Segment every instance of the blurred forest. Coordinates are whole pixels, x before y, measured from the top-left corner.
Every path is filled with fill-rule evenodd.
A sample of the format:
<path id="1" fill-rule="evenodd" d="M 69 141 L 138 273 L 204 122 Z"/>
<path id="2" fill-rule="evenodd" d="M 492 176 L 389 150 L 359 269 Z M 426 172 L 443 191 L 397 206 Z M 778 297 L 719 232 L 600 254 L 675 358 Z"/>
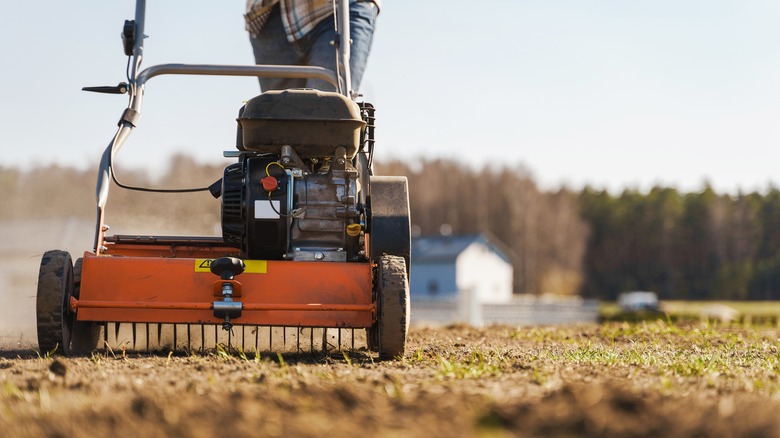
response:
<path id="1" fill-rule="evenodd" d="M 727 299 L 780 300 L 780 190 L 771 186 L 761 193 L 717 194 L 708 186 L 695 193 L 682 193 L 670 187 L 655 187 L 647 193 L 628 189 L 618 195 L 597 189 L 541 191 L 524 167 L 485 167 L 480 170 L 456 161 L 439 159 L 410 162 L 386 162 L 376 167 L 376 174 L 405 175 L 409 178 L 413 227 L 422 234 L 436 234 L 445 223 L 456 233 L 490 232 L 510 249 L 515 268 L 515 293 L 581 294 L 588 297 L 612 300 L 622 291 L 647 290 L 658 292 L 663 299 Z M 96 171 L 49 166 L 27 169 L 0 167 L 0 188 L 5 204 L 0 213 L 1 221 L 69 217 L 94 220 Z M 108 208 L 111 226 L 146 223 L 148 234 L 155 224 L 187 233 L 219 235 L 220 204 L 207 193 L 181 194 L 153 194 L 125 191 L 113 185 Z M 122 182 L 135 185 L 169 187 L 207 186 L 222 176 L 222 165 L 201 165 L 183 154 L 174 156 L 164 177 L 156 179 L 137 169 L 117 171 Z"/>

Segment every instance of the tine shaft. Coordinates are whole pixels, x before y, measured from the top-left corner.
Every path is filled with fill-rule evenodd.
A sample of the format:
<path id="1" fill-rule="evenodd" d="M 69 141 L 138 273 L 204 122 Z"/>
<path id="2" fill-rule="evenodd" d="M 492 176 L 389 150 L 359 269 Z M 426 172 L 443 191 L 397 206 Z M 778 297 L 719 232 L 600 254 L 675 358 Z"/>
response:
<path id="1" fill-rule="evenodd" d="M 108 341 L 108 323 L 104 323 L 102 324 L 103 340 L 103 351 L 107 351 Z"/>
<path id="2" fill-rule="evenodd" d="M 198 351 L 205 353 L 209 348 L 224 347 L 229 351 L 258 355 L 262 352 L 295 352 L 327 355 L 336 352 L 342 353 L 348 351 L 353 352 L 365 345 L 363 330 L 349 327 L 275 326 L 237 325 L 226 331 L 218 324 L 207 324 L 214 329 L 212 340 L 210 329 L 206 324 L 174 323 L 100 322 L 99 325 L 102 330 L 100 337 L 103 351 L 126 351 L 149 352 L 163 350 L 178 351 L 192 354 Z M 268 335 L 260 334 L 261 330 L 268 330 Z"/>
<path id="3" fill-rule="evenodd" d="M 114 323 L 114 332 L 113 330 L 114 338 L 115 342 L 116 340 L 116 345 L 114 346 L 118 347 L 120 345 L 119 340 L 120 327 L 120 323 Z"/>

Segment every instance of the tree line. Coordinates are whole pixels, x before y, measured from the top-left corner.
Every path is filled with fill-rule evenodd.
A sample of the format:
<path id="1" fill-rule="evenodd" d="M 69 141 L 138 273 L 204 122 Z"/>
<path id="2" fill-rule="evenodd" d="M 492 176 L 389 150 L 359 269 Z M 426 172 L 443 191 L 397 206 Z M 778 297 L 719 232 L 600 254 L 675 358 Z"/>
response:
<path id="1" fill-rule="evenodd" d="M 621 291 L 650 290 L 667 299 L 729 299 L 780 300 L 780 190 L 771 186 L 759 193 L 717 194 L 709 185 L 694 193 L 684 193 L 669 187 L 656 187 L 647 192 L 629 189 L 617 194 L 589 187 L 577 191 L 569 189 L 541 190 L 528 170 L 521 166 L 474 167 L 449 158 L 417 161 L 389 161 L 376 164 L 376 174 L 408 176 L 413 227 L 422 234 L 436 234 L 445 223 L 457 234 L 487 232 L 504 244 L 515 269 L 515 293 L 581 294 L 591 298 L 614 299 Z M 0 185 L 5 208 L 0 210 L 0 221 L 71 216 L 94 220 L 96 169 L 79 170 L 53 165 L 28 169 L 0 167 Z M 219 233 L 219 203 L 207 193 L 170 195 L 129 192 L 113 186 L 107 212 L 107 223 L 131 229 L 141 223 L 148 230 L 156 224 L 198 234 Z M 119 170 L 124 183 L 170 187 L 206 186 L 221 177 L 222 165 L 203 165 L 182 154 L 174 156 L 164 177 L 154 179 L 139 169 Z"/>
<path id="2" fill-rule="evenodd" d="M 400 161 L 381 167 L 382 173 L 407 175 L 409 179 L 413 221 L 424 233 L 436 233 L 440 223 L 449 223 L 456 233 L 491 232 L 512 249 L 515 268 L 515 292 L 527 293 L 581 294 L 586 297 L 614 300 L 620 292 L 636 290 L 656 291 L 661 298 L 690 300 L 721 299 L 780 300 L 780 190 L 771 186 L 761 193 L 717 194 L 708 184 L 700 192 L 684 193 L 669 187 L 656 187 L 645 193 L 628 188 L 619 194 L 587 187 L 579 191 L 565 190 L 541 191 L 523 167 L 484 168 L 479 170 L 448 160 L 431 160 L 412 167 Z"/>

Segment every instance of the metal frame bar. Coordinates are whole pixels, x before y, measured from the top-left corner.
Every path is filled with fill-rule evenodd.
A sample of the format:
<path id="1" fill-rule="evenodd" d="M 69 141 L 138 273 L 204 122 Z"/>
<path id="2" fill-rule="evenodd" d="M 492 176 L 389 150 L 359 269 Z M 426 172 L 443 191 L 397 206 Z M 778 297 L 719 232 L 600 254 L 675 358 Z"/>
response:
<path id="1" fill-rule="evenodd" d="M 258 65 L 223 65 L 201 64 L 160 64 L 144 69 L 138 76 L 136 80 L 137 86 L 142 87 L 150 79 L 156 76 L 169 74 L 184 75 L 236 76 L 244 76 L 294 78 L 312 78 L 324 80 L 338 87 L 337 75 L 332 71 L 321 67 L 311 66 Z"/>
<path id="2" fill-rule="evenodd" d="M 161 257 L 169 248 L 160 244 L 157 257 L 151 254 L 125 257 L 106 257 L 84 252 L 79 297 L 70 299 L 71 310 L 76 312 L 78 321 L 156 323 L 221 324 L 222 320 L 214 315 L 213 305 L 217 292 L 225 281 L 213 274 L 199 269 L 201 261 L 193 257 Z M 372 293 L 373 274 L 371 265 L 363 263 L 267 261 L 263 272 L 245 272 L 231 281 L 240 293 L 234 295 L 235 300 L 241 303 L 242 315 L 232 321 L 239 325 L 252 325 L 338 327 L 370 327 L 376 318 L 377 310 Z"/>

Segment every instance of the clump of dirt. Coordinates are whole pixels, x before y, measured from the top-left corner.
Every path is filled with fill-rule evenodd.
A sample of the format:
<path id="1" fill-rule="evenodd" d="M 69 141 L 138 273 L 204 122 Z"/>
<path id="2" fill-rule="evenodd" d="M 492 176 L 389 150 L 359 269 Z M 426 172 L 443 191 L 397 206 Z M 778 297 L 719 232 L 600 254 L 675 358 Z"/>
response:
<path id="1" fill-rule="evenodd" d="M 501 326 L 479 329 L 462 326 L 420 329 L 411 332 L 407 353 L 402 360 L 380 362 L 365 350 L 310 354 L 259 355 L 227 354 L 224 349 L 204 354 L 135 355 L 103 352 L 79 358 L 43 357 L 28 350 L 0 350 L 0 428 L 5 436 L 260 436 L 318 436 L 338 434 L 384 436 L 780 436 L 780 420 L 776 415 L 780 388 L 773 370 L 779 360 L 777 332 L 736 327 L 672 326 L 661 324 L 515 328 Z"/>

